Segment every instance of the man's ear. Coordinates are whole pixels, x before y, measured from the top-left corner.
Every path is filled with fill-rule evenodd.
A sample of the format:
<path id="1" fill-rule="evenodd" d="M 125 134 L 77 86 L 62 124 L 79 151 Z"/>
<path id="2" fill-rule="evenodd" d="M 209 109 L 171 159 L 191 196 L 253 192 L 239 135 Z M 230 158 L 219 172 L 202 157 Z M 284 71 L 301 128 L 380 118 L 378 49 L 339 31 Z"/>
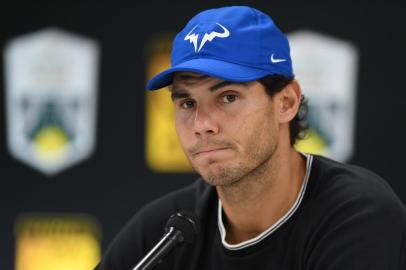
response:
<path id="1" fill-rule="evenodd" d="M 277 112 L 279 115 L 279 123 L 285 123 L 290 122 L 296 115 L 298 111 L 300 105 L 301 99 L 301 88 L 299 84 L 296 80 L 294 80 L 276 95 L 278 95 L 278 101 L 279 111 Z"/>

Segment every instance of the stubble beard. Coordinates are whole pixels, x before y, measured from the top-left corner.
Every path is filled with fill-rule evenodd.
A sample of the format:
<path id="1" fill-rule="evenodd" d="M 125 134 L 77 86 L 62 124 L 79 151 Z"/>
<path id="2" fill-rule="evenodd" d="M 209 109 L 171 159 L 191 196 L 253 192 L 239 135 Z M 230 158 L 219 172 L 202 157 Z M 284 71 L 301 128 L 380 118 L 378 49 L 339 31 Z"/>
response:
<path id="1" fill-rule="evenodd" d="M 219 165 L 211 165 L 216 168 L 209 169 L 206 176 L 201 175 L 203 177 L 205 181 L 214 186 L 222 186 L 231 185 L 236 182 L 244 176 L 245 172 L 249 169 L 248 167 L 243 165 L 244 164 L 237 164 L 232 167 L 227 167 Z"/>
<path id="2" fill-rule="evenodd" d="M 271 141 L 267 148 L 264 148 L 256 142 L 249 149 L 256 149 L 256 151 L 251 151 L 242 159 L 237 161 L 231 165 L 227 165 L 217 164 L 215 160 L 209 160 L 210 166 L 206 173 L 200 172 L 198 169 L 197 171 L 208 184 L 219 187 L 223 187 L 225 188 L 234 186 L 244 182 L 244 179 L 248 179 L 255 178 L 260 179 L 261 177 L 269 167 L 271 162 L 270 161 L 274 155 L 278 145 L 277 141 L 273 140 L 275 138 L 270 138 Z"/>

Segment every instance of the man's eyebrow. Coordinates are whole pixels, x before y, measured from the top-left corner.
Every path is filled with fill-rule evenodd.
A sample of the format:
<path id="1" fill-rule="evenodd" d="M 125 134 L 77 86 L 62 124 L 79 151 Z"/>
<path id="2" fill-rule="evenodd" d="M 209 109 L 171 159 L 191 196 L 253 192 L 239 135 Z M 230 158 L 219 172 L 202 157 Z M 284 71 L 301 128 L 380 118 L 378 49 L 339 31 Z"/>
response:
<path id="1" fill-rule="evenodd" d="M 181 90 L 175 90 L 171 89 L 171 97 L 172 101 L 176 100 L 177 99 L 190 97 L 190 94 L 185 91 Z"/>
<path id="2" fill-rule="evenodd" d="M 209 88 L 210 91 L 213 92 L 223 87 L 231 85 L 238 85 L 245 86 L 249 85 L 246 83 L 242 83 L 230 81 L 223 81 Z"/>
<path id="3" fill-rule="evenodd" d="M 171 92 L 171 98 L 173 101 L 177 99 L 190 97 L 190 95 L 187 91 L 180 89 L 174 88 L 173 85 L 169 87 L 169 91 Z M 235 85 L 247 87 L 248 85 L 248 83 L 242 83 L 230 81 L 223 81 L 221 82 L 216 84 L 210 87 L 208 91 L 213 92 L 226 86 L 233 85 Z"/>

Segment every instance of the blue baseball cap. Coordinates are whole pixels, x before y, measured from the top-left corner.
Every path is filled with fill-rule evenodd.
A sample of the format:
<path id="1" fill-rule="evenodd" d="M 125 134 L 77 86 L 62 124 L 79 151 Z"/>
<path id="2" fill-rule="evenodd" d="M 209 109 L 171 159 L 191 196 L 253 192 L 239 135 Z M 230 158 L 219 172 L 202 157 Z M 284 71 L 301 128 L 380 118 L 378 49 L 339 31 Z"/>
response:
<path id="1" fill-rule="evenodd" d="M 247 6 L 231 6 L 203 11 L 192 18 L 181 32 L 177 34 L 173 42 L 171 57 L 171 67 L 152 78 L 145 87 L 149 90 L 155 90 L 172 84 L 174 72 L 183 71 L 195 72 L 228 81 L 239 82 L 254 81 L 266 76 L 276 74 L 291 78 L 293 74 L 289 43 L 286 37 L 275 24 L 269 16 L 258 10 Z"/>

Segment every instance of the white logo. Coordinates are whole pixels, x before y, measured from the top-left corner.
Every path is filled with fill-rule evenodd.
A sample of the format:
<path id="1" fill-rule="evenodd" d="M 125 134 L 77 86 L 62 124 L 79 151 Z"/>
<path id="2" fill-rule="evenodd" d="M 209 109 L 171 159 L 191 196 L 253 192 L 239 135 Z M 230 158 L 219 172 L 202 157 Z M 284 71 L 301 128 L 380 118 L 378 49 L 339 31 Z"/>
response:
<path id="1" fill-rule="evenodd" d="M 184 40 L 187 41 L 187 40 L 194 45 L 194 49 L 196 53 L 200 52 L 200 51 L 208 40 L 210 43 L 213 39 L 217 37 L 222 38 L 226 38 L 230 36 L 230 34 L 229 30 L 219 23 L 215 23 L 219 26 L 225 31 L 222 33 L 217 32 L 213 31 L 209 34 L 205 33 L 201 42 L 199 48 L 197 48 L 198 44 L 198 40 L 199 34 L 193 33 L 192 33 L 196 28 L 198 25 L 192 28 L 192 30 L 185 36 Z"/>
<path id="2" fill-rule="evenodd" d="M 286 61 L 286 59 L 278 59 L 274 58 L 274 54 L 272 54 L 270 59 L 272 63 L 278 63 Z"/>
<path id="3" fill-rule="evenodd" d="M 7 138 L 9 152 L 16 158 L 48 175 L 54 175 L 91 155 L 95 147 L 95 131 L 96 109 L 98 57 L 98 44 L 87 38 L 57 29 L 46 29 L 38 32 L 15 38 L 6 46 L 5 59 L 7 102 L 8 134 Z"/>
<path id="4" fill-rule="evenodd" d="M 310 125 L 309 134 L 306 139 L 298 142 L 297 146 L 300 151 L 310 152 L 324 155 L 340 161 L 349 161 L 354 151 L 354 139 L 357 126 L 354 122 L 357 110 L 356 105 L 357 90 L 359 52 L 355 46 L 347 41 L 310 31 L 299 31 L 294 33 L 290 33 L 288 37 L 291 47 L 291 54 L 295 62 L 294 66 L 295 76 L 299 78 L 306 95 L 312 102 L 309 103 L 308 119 Z M 329 65 L 325 63 L 334 63 L 334 65 Z M 312 52 L 310 56 L 308 51 Z"/>

